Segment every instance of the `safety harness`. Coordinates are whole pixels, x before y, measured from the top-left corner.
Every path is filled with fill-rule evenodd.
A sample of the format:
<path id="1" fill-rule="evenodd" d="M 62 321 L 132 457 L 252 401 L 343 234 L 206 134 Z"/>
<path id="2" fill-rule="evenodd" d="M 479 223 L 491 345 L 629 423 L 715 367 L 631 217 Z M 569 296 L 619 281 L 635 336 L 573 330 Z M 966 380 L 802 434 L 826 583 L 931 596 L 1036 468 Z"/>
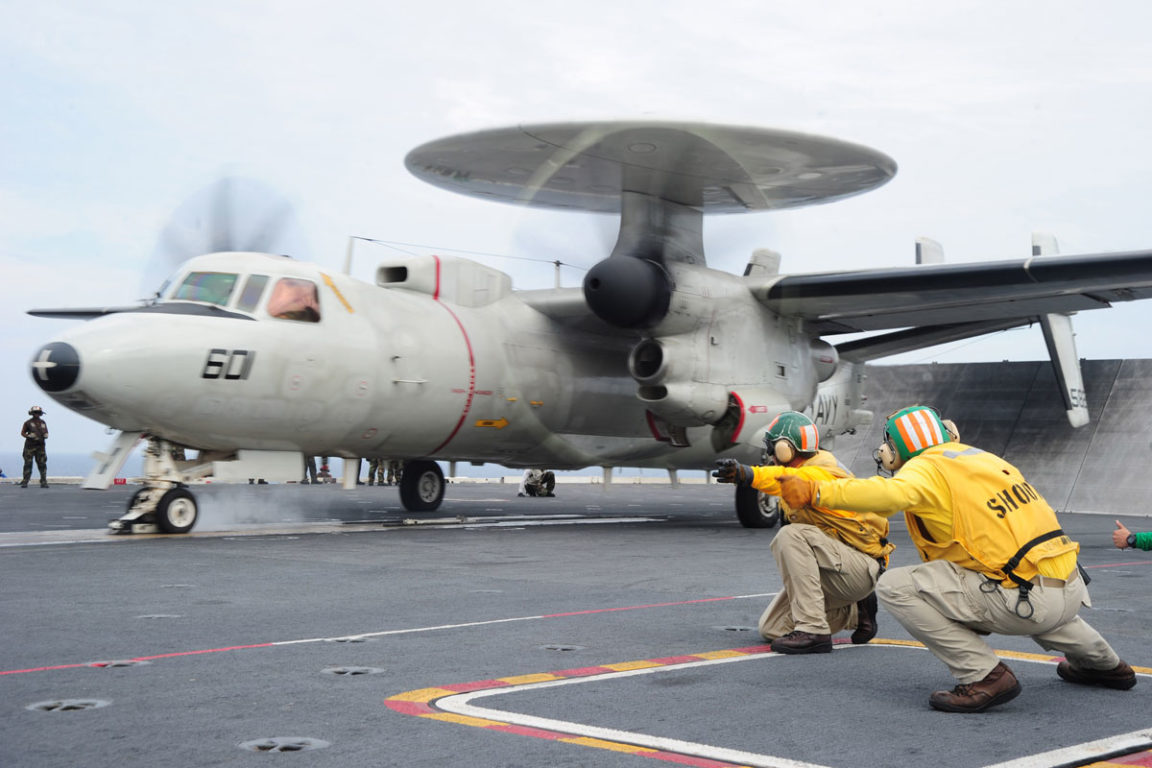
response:
<path id="1" fill-rule="evenodd" d="M 1062 529 L 1059 528 L 1040 535 L 1025 543 L 1005 565 L 1002 569 L 1007 578 L 1016 583 L 1018 587 L 1018 599 L 1014 610 L 1017 616 L 1026 619 L 1030 618 L 1034 613 L 1034 608 L 1030 602 L 1029 595 L 1034 584 L 1014 573 L 1015 568 L 1019 566 L 1024 556 L 1034 547 L 1049 540 L 1065 535 Z M 985 583 L 981 585 L 981 591 L 986 593 L 993 592 L 999 586 L 1001 580 L 987 577 Z M 1077 568 L 1086 585 L 1091 580 L 1078 562 Z M 1027 612 L 1023 612 L 1021 602 Z"/>

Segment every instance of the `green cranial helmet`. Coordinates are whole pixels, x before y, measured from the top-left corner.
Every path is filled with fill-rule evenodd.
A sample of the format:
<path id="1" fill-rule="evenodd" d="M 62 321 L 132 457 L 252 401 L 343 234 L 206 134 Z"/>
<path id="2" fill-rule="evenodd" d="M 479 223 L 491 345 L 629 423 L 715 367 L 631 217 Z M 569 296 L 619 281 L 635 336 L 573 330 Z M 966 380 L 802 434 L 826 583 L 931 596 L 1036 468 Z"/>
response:
<path id="1" fill-rule="evenodd" d="M 805 454 L 815 454 L 819 447 L 819 434 L 817 428 L 809 418 L 801 413 L 793 411 L 787 411 L 778 415 L 769 425 L 765 437 L 765 445 L 771 452 L 778 441 L 785 440 L 789 442 L 796 453 Z"/>
<path id="2" fill-rule="evenodd" d="M 892 445 L 901 462 L 906 461 L 930 447 L 953 441 L 952 437 L 935 410 L 926 406 L 916 405 L 898 411 L 890 416 L 886 424 L 885 431 L 886 440 Z"/>

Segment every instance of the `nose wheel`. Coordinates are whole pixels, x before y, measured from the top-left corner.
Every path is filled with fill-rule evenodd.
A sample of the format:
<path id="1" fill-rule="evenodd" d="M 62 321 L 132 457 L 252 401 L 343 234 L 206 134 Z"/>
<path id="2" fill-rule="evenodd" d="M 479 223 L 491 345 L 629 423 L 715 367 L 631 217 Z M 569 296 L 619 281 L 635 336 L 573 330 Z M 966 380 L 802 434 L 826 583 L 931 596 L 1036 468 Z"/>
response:
<path id="1" fill-rule="evenodd" d="M 168 490 L 161 496 L 154 513 L 156 525 L 163 533 L 178 534 L 186 533 L 192 529 L 198 518 L 198 506 L 192 493 L 185 488 L 178 487 Z"/>
<path id="2" fill-rule="evenodd" d="M 198 505 L 194 495 L 186 487 L 143 487 L 130 498 L 125 515 L 109 524 L 109 528 L 115 533 L 156 533 L 181 534 L 189 532 L 198 521 Z"/>

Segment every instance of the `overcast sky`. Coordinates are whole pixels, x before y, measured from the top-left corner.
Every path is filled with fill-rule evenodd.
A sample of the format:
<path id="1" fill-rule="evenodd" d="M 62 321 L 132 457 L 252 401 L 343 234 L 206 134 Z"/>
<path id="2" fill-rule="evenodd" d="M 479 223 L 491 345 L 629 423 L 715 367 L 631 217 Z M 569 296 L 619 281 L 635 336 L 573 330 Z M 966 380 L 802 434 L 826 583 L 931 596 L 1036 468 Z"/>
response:
<path id="1" fill-rule="evenodd" d="M 709 218 L 705 238 L 711 266 L 739 272 L 756 246 L 781 251 L 784 272 L 908 265 L 917 235 L 942 241 L 949 262 L 1028 256 L 1032 230 L 1051 231 L 1067 254 L 1152 248 L 1146 210 L 1152 189 L 1152 56 L 1146 54 L 1152 7 L 1148 2 L 911 2 L 638 1 L 423 3 L 260 1 L 0 0 L 0 238 L 2 350 L 3 453 L 21 450 L 17 427 L 33 402 L 47 409 L 54 451 L 86 451 L 106 445 L 104 429 L 42 397 L 26 366 L 36 349 L 67 323 L 25 316 L 28 308 L 120 304 L 141 298 L 171 267 L 152 262 L 157 237 L 169 216 L 190 194 L 226 172 L 265 179 L 296 204 L 307 257 L 338 270 L 350 235 L 515 257 L 479 259 L 510 273 L 517 287 L 550 287 L 553 268 L 521 259 L 562 260 L 564 285 L 578 285 L 585 269 L 607 254 L 612 225 L 602 216 L 523 209 L 462 197 L 425 185 L 407 173 L 402 160 L 411 148 L 444 135 L 521 123 L 624 118 L 691 120 L 771 127 L 822 134 L 874 147 L 898 161 L 897 177 L 877 192 L 799 211 Z M 1152 301 L 1077 316 L 1079 354 L 1088 358 L 1152 357 Z M 1038 328 L 916 353 L 907 362 L 1045 358 Z M 360 247 L 354 273 L 368 277 L 375 251 Z"/>

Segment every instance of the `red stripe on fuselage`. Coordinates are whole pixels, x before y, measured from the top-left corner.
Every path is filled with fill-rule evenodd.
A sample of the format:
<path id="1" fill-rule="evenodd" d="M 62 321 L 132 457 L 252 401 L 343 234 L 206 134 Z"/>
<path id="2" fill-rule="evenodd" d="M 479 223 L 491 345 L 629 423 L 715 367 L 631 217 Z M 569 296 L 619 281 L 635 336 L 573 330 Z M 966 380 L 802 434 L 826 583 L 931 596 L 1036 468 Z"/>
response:
<path id="1" fill-rule="evenodd" d="M 456 323 L 460 330 L 467 348 L 469 361 L 469 381 L 465 403 L 459 419 L 453 430 L 443 442 L 429 453 L 429 455 L 437 453 L 449 444 L 459 432 L 470 410 L 475 395 L 476 373 L 474 351 L 468 334 L 464 326 L 452 309 L 439 300 L 440 286 L 441 263 L 438 256 L 434 256 L 436 268 L 436 280 L 433 299 L 447 311 Z"/>
<path id="2" fill-rule="evenodd" d="M 731 440 L 732 445 L 736 443 L 743 428 L 746 416 L 745 407 L 742 398 L 734 391 L 730 394 L 735 400 L 739 410 L 739 418 L 738 423 L 733 433 Z"/>

